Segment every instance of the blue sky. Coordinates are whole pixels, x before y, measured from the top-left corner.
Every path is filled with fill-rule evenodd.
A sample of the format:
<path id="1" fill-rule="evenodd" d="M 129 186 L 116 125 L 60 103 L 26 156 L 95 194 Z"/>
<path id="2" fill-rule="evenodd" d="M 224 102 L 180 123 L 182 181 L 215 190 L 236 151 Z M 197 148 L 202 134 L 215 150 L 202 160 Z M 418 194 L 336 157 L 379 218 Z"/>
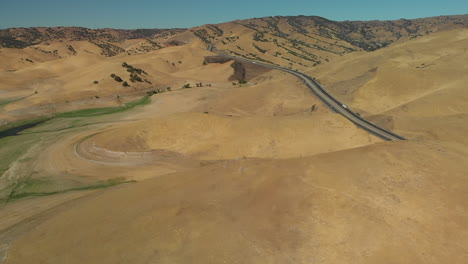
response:
<path id="1" fill-rule="evenodd" d="M 138 1 L 126 0 L 16 0 L 0 0 L 0 28 L 17 27 L 48 26 L 79 26 L 93 28 L 160 28 L 191 27 L 211 23 L 218 23 L 247 18 L 281 15 L 315 15 L 334 20 L 380 20 L 406 18 L 415 18 L 442 15 L 461 14 L 468 14 L 468 0 L 449 0 L 445 1 L 435 0 L 389 0 L 385 1 L 377 0 L 282 0 L 259 1 L 249 0 L 235 0 L 229 1 L 217 0 L 168 0 L 164 1 L 156 0 L 142 0 Z"/>

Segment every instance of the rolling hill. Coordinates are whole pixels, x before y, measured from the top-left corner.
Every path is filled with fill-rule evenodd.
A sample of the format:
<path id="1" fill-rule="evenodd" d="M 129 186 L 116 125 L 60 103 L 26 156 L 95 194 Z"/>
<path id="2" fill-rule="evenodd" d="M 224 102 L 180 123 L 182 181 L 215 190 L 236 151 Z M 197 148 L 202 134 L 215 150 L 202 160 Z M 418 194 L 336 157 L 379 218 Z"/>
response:
<path id="1" fill-rule="evenodd" d="M 0 31 L 0 125 L 47 116 L 48 120 L 15 136 L 0 139 L 0 263 L 376 263 L 466 263 L 468 210 L 466 192 L 468 169 L 468 110 L 467 105 L 468 15 L 392 21 L 332 21 L 318 17 L 270 17 L 236 21 L 187 29 L 159 30 L 130 30 L 67 28 L 8 29 Z M 406 141 L 384 142 L 354 125 L 322 104 L 298 78 L 284 72 L 221 57 L 206 49 L 212 43 L 220 52 L 297 69 L 317 79 L 329 92 L 362 116 L 406 137 Z"/>

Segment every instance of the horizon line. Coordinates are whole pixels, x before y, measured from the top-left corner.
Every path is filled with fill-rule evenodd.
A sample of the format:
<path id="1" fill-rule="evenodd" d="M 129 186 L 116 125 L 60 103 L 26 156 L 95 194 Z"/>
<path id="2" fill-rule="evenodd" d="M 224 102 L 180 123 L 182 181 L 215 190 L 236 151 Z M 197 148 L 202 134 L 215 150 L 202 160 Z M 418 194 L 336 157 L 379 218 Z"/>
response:
<path id="1" fill-rule="evenodd" d="M 17 29 L 47 28 L 81 28 L 95 30 L 105 29 L 122 30 L 185 30 L 198 27 L 206 25 L 215 25 L 234 22 L 237 21 L 256 19 L 266 18 L 283 17 L 317 17 L 336 22 L 358 22 L 389 21 L 410 20 L 414 20 L 430 18 L 441 17 L 466 16 L 468 13 L 462 14 L 441 15 L 422 17 L 410 18 L 388 19 L 380 19 L 358 20 L 335 20 L 329 19 L 325 17 L 316 15 L 276 15 L 259 17 L 243 18 L 233 20 L 224 22 L 214 23 L 207 23 L 195 26 L 189 27 L 165 27 L 161 28 L 157 27 L 139 28 L 124 28 L 102 27 L 91 27 L 71 25 L 67 26 L 63 25 L 49 26 L 42 26 L 14 27 L 0 27 L 0 30 Z"/>

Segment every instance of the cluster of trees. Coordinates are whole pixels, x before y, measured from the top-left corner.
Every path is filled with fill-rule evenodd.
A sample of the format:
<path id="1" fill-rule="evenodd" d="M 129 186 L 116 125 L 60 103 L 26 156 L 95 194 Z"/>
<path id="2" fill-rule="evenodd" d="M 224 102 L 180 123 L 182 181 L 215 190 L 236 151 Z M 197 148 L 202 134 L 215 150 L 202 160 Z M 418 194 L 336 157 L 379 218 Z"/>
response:
<path id="1" fill-rule="evenodd" d="M 131 73 L 130 76 L 130 81 L 133 82 L 143 82 L 143 81 L 140 76 L 137 76 L 139 75 L 135 73 Z"/>
<path id="2" fill-rule="evenodd" d="M 127 68 L 127 71 L 133 74 L 141 74 L 139 75 L 143 74 L 147 75 L 147 74 L 144 70 L 137 68 L 134 67 L 125 62 L 123 62 L 122 65 L 122 67 Z"/>
<path id="3" fill-rule="evenodd" d="M 120 78 L 122 77 L 120 77 L 115 74 L 111 74 L 111 79 L 112 77 L 115 81 L 119 82 L 123 82 L 124 81 Z"/>
<path id="4" fill-rule="evenodd" d="M 152 95 L 160 93 L 164 93 L 166 89 L 167 93 L 168 92 L 172 91 L 172 88 L 171 87 L 167 87 L 164 91 L 164 89 L 157 89 L 156 91 L 156 89 L 146 92 L 148 96 L 152 96 Z"/>
<path id="5" fill-rule="evenodd" d="M 189 88 L 192 88 L 190 84 L 191 83 L 188 83 L 184 85 L 181 87 L 185 89 Z M 196 87 L 204 87 L 203 83 L 201 81 L 200 83 L 196 83 Z M 211 84 L 206 84 L 205 86 L 209 87 L 213 86 Z"/>
<path id="6" fill-rule="evenodd" d="M 152 84 L 149 80 L 141 78 L 141 74 L 149 75 L 143 70 L 135 67 L 125 62 L 122 62 L 122 67 L 126 68 L 129 73 L 130 71 L 130 79 L 129 79 L 132 83 L 139 82 L 145 82 L 149 84 Z M 121 83 L 124 87 L 128 87 L 130 86 L 128 82 L 123 80 L 121 77 L 113 73 L 111 76 L 114 80 Z M 98 84 L 98 82 L 94 80 L 94 84 Z"/>

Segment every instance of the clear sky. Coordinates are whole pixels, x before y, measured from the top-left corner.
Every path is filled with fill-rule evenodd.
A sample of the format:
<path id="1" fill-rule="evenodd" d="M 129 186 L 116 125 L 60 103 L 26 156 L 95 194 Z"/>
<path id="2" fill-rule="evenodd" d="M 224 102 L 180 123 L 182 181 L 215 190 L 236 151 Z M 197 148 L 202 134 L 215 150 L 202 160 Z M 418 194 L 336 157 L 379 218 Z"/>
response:
<path id="1" fill-rule="evenodd" d="M 103 28 L 107 27 L 127 29 L 138 28 L 159 28 L 192 27 L 204 24 L 226 22 L 238 19 L 280 15 L 315 15 L 334 20 L 381 20 L 405 18 L 416 18 L 441 15 L 468 14 L 468 0 L 389 0 L 385 1 L 379 0 L 264 0 L 233 0 L 229 1 L 219 0 L 142 0 L 138 1 L 126 0 L 0 0 L 0 28 L 43 26 L 79 26 L 93 28 Z"/>

